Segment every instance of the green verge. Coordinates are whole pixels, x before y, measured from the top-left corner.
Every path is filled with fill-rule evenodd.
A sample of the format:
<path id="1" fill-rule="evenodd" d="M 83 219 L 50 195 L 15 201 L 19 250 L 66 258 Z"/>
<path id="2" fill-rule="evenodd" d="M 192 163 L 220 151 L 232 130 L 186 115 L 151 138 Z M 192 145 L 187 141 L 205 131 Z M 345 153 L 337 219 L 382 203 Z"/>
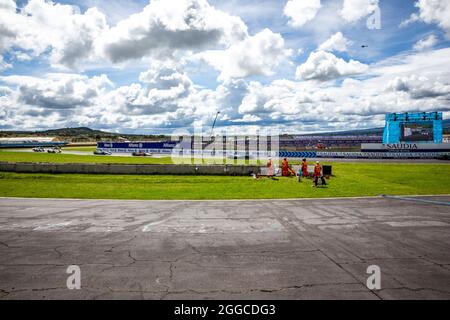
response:
<path id="1" fill-rule="evenodd" d="M 281 178 L 274 180 L 266 178 L 255 180 L 249 177 L 211 176 L 121 175 L 44 174 L 0 173 L 0 196 L 7 197 L 68 198 L 101 199 L 262 199 L 295 198 L 345 197 L 358 196 L 373 196 L 381 194 L 401 195 L 424 194 L 450 194 L 450 165 L 442 164 L 401 164 L 357 163 L 333 163 L 333 171 L 334 175 L 329 181 L 328 188 L 311 188 L 312 180 L 306 179 L 299 183 L 295 178 Z"/>
<path id="2" fill-rule="evenodd" d="M 153 158 L 151 157 L 108 156 L 98 155 L 85 155 L 63 154 L 65 153 L 58 154 L 44 153 L 24 152 L 4 151 L 0 151 L 0 161 L 11 162 L 41 162 L 64 163 L 110 163 L 133 164 L 169 164 L 173 162 L 170 157 Z"/>

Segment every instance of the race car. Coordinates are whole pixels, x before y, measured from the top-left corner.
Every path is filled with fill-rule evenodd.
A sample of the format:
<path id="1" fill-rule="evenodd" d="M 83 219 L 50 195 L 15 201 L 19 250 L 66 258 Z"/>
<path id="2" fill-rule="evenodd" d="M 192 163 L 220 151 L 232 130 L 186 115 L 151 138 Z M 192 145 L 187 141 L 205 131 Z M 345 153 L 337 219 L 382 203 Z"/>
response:
<path id="1" fill-rule="evenodd" d="M 151 153 L 141 152 L 134 152 L 133 151 L 132 156 L 152 156 L 152 155 Z"/>
<path id="2" fill-rule="evenodd" d="M 57 147 L 49 149 L 46 151 L 49 153 L 61 153 L 61 149 L 59 148 L 55 148 Z"/>
<path id="3" fill-rule="evenodd" d="M 106 151 L 95 150 L 93 153 L 95 154 L 93 155 L 110 155 L 113 153 Z"/>
<path id="4" fill-rule="evenodd" d="M 31 150 L 34 152 L 45 152 L 45 149 L 42 147 L 36 147 Z"/>

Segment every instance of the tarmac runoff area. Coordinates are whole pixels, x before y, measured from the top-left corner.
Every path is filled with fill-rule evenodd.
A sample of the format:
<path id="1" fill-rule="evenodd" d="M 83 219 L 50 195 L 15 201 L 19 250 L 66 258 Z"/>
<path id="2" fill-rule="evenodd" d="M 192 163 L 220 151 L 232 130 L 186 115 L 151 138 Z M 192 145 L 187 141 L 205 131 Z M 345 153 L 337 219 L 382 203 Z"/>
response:
<path id="1" fill-rule="evenodd" d="M 296 299 L 450 299 L 450 196 L 398 198 L 383 197 L 309 200 L 222 201 L 133 201 L 0 198 L 0 299 Z M 379 266 L 381 273 L 381 290 L 369 290 L 366 286 L 367 268 L 372 265 Z M 69 265 L 79 265 L 81 273 L 81 289 L 67 290 L 66 281 L 69 276 L 66 272 Z"/>

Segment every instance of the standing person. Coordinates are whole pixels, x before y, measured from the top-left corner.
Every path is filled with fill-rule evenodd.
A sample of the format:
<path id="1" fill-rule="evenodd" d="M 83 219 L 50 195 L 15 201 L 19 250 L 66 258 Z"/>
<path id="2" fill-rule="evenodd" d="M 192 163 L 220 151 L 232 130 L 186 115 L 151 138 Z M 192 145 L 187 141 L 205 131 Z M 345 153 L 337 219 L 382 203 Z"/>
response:
<path id="1" fill-rule="evenodd" d="M 273 163 L 271 158 L 269 158 L 267 163 L 268 171 L 268 177 L 271 178 L 273 177 Z"/>
<path id="2" fill-rule="evenodd" d="M 289 164 L 286 157 L 282 161 L 282 176 L 284 176 L 284 177 L 288 176 L 289 172 Z"/>
<path id="3" fill-rule="evenodd" d="M 308 165 L 306 159 L 307 158 L 304 158 L 301 165 L 302 176 L 305 177 L 309 176 L 308 175 L 308 169 L 307 171 Z"/>
<path id="4" fill-rule="evenodd" d="M 322 167 L 319 162 L 320 161 L 316 161 L 316 163 L 314 169 L 314 183 L 313 187 L 317 187 L 318 183 L 318 179 L 321 178 L 322 185 L 326 185 L 326 182 L 322 174 Z"/>

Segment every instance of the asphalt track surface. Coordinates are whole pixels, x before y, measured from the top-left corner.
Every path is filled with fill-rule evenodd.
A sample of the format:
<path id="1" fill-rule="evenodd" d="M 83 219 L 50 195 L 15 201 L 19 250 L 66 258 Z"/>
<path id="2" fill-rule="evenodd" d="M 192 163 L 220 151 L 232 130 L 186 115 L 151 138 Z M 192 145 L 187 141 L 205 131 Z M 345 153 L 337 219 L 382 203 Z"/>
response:
<path id="1" fill-rule="evenodd" d="M 387 198 L 383 197 L 342 199 L 242 201 L 133 201 L 0 198 L 0 299 L 271 299 L 450 299 L 450 196 Z M 69 265 L 79 265 L 81 272 L 81 289 L 68 290 L 66 284 L 68 275 L 66 271 Z M 366 286 L 369 265 L 379 266 L 381 273 L 381 290 L 369 290 Z"/>

